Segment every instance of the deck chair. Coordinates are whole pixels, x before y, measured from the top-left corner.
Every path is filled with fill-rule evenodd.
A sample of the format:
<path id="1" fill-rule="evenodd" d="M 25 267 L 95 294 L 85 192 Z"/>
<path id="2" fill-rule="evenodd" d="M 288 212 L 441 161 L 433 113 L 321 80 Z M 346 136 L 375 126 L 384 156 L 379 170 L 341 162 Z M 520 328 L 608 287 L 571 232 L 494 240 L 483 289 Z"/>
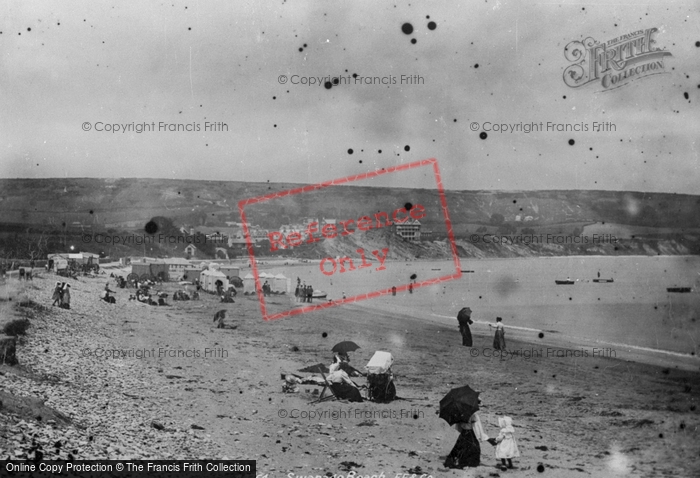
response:
<path id="1" fill-rule="evenodd" d="M 326 375 L 320 369 L 319 372 L 323 378 L 324 382 L 323 388 L 319 396 L 319 398 L 311 402 L 311 404 L 319 403 L 323 401 L 330 400 L 335 399 L 333 400 L 338 400 L 337 396 L 336 396 L 331 387 L 331 384 L 327 380 Z M 330 392 L 330 395 L 327 396 L 325 395 L 326 391 Z"/>

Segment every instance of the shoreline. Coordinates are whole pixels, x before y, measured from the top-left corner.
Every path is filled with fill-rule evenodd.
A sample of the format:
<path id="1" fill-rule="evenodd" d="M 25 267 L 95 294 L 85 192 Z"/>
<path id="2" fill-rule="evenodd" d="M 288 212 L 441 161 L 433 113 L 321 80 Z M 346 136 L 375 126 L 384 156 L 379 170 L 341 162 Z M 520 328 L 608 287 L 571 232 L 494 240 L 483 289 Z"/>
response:
<path id="1" fill-rule="evenodd" d="M 153 307 L 126 301 L 130 290 L 116 289 L 117 306 L 105 305 L 97 297 L 106 280 L 105 276 L 76 280 L 71 311 L 52 309 L 47 317 L 37 319 L 19 352 L 23 369 L 66 379 L 56 382 L 3 381 L 2 389 L 51 397 L 46 403 L 86 426 L 98 446 L 78 444 L 88 440 L 87 433 L 67 438 L 66 448 L 78 448 L 77 460 L 89 456 L 109 458 L 236 457 L 257 457 L 259 472 L 270 476 L 347 474 L 344 463 L 353 463 L 352 469 L 363 476 L 384 472 L 387 477 L 417 469 L 436 478 L 464 476 L 465 471 L 444 469 L 441 464 L 457 439 L 454 430 L 436 416 L 439 400 L 450 389 L 467 383 L 481 390 L 484 401 L 480 414 L 489 437 L 498 434 L 497 418 L 503 414 L 512 415 L 521 453 L 514 476 L 540 477 L 539 465 L 554 476 L 610 476 L 623 471 L 649 476 L 672 472 L 675 476 L 696 476 L 698 464 L 691 462 L 699 422 L 700 374 L 598 357 L 580 359 L 534 357 L 530 360 L 500 360 L 470 356 L 454 323 L 424 320 L 399 312 L 346 306 L 268 322 L 262 321 L 256 296 L 236 297 L 236 304 L 221 304 L 213 295 L 203 294 L 200 302 L 176 302 L 167 307 Z M 314 404 L 313 386 L 301 386 L 298 394 L 281 393 L 280 371 L 293 372 L 312 364 L 329 362 L 333 343 L 354 339 L 362 348 L 352 354 L 352 364 L 360 369 L 377 349 L 393 354 L 397 393 L 403 399 L 386 404 L 333 401 Z M 227 356 L 191 359 L 162 357 L 138 359 L 132 356 L 111 359 L 79 356 L 84 346 L 120 349 L 199 350 L 209 347 L 226 349 Z M 483 444 L 480 467 L 467 473 L 485 476 L 498 471 L 491 446 Z M 37 303 L 48 303 L 53 277 L 35 279 Z M 210 317 L 224 306 L 230 313 L 229 322 L 235 329 L 214 329 Z M 268 305 L 275 310 L 285 307 L 287 301 L 276 297 Z M 491 336 L 474 330 L 475 341 L 491 342 Z M 177 443 L 177 453 L 150 444 Z M 508 343 L 522 348 L 528 345 L 509 334 Z M 152 428 L 151 419 L 163 424 L 165 431 Z M 169 284 L 163 288 L 170 292 L 179 285 Z"/>

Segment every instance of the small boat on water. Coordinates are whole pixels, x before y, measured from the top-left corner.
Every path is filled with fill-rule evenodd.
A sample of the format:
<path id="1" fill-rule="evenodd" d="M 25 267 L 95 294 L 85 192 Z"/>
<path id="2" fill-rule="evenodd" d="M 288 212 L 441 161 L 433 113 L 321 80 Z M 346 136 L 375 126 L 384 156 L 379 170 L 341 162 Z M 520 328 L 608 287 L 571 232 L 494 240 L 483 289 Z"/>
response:
<path id="1" fill-rule="evenodd" d="M 571 285 L 575 284 L 575 281 L 573 280 L 568 279 L 566 280 L 555 280 L 555 284 L 560 285 Z"/>
<path id="2" fill-rule="evenodd" d="M 593 282 L 598 283 L 613 283 L 614 281 L 614 279 L 612 278 L 608 279 L 604 279 L 596 278 L 598 279 L 593 279 Z"/>
<path id="3" fill-rule="evenodd" d="M 672 293 L 690 293 L 692 289 L 691 287 L 669 287 L 671 288 L 667 288 L 667 292 Z"/>
<path id="4" fill-rule="evenodd" d="M 461 270 L 462 273 L 473 273 L 476 271 L 472 270 Z"/>

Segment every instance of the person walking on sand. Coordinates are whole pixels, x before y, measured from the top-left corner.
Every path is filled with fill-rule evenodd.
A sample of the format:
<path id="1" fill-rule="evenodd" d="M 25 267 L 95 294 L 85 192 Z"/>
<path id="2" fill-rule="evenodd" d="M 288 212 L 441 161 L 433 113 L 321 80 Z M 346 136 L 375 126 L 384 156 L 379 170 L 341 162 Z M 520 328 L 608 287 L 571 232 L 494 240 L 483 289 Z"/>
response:
<path id="1" fill-rule="evenodd" d="M 506 415 L 498 419 L 498 424 L 501 429 L 499 434 L 491 443 L 496 443 L 496 458 L 501 459 L 502 467 L 502 471 L 506 471 L 506 460 L 507 462 L 507 468 L 513 469 L 512 458 L 520 457 L 520 454 L 514 434 L 514 429 L 512 425 L 512 419 Z"/>
<path id="2" fill-rule="evenodd" d="M 471 319 L 472 310 L 468 307 L 465 307 L 460 310 L 457 317 L 459 325 L 459 329 L 463 339 L 462 344 L 464 346 L 472 347 L 473 344 L 471 332 L 469 326 L 474 323 Z"/>
<path id="3" fill-rule="evenodd" d="M 71 302 L 70 289 L 71 288 L 70 284 L 66 284 L 62 291 L 62 303 L 61 307 L 66 309 L 70 309 L 70 300 Z"/>
<path id="4" fill-rule="evenodd" d="M 53 301 L 52 306 L 60 305 L 61 301 L 61 290 L 62 286 L 60 281 L 57 281 L 53 291 L 52 297 Z"/>
<path id="5" fill-rule="evenodd" d="M 492 327 L 496 329 L 493 342 L 493 350 L 505 350 L 506 348 L 505 338 L 504 331 L 504 327 L 502 323 L 502 318 L 497 316 L 496 320 L 496 324 L 489 324 L 489 327 Z"/>
<path id="6" fill-rule="evenodd" d="M 486 441 L 492 443 L 484 431 L 477 411 L 470 418 L 467 423 L 458 423 L 453 426 L 460 434 L 458 439 L 443 465 L 447 468 L 477 467 L 480 463 L 480 454 L 481 452 L 480 441 Z"/>

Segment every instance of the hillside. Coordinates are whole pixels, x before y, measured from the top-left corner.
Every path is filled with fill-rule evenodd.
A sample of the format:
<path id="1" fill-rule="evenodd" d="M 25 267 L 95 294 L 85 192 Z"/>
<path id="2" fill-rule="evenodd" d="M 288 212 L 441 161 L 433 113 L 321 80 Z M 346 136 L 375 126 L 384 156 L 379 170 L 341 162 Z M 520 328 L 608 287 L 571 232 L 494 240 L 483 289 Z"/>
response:
<path id="1" fill-rule="evenodd" d="M 453 231 L 460 245 L 460 253 L 475 257 L 486 256 L 586 254 L 592 253 L 627 254 L 633 251 L 651 254 L 700 253 L 700 196 L 662 193 L 603 191 L 445 191 Z M 300 187 L 296 184 L 150 179 L 116 179 L 62 178 L 58 179 L 0 179 L 0 222 L 5 243 L 17 239 L 17 233 L 34 234 L 41 232 L 62 236 L 61 247 L 78 240 L 81 232 L 131 231 L 142 233 L 146 223 L 154 217 L 170 218 L 175 226 L 223 226 L 225 221 L 241 222 L 237 202 L 249 198 Z M 423 230 L 433 231 L 431 239 L 444 241 L 448 235 L 436 190 L 420 189 L 334 186 L 311 192 L 288 196 L 245 208 L 248 222 L 275 231 L 283 225 L 301 221 L 304 217 L 331 218 L 341 221 L 384 211 L 388 213 L 408 203 L 425 207 L 426 215 L 421 221 Z M 588 227 L 596 227 L 618 236 L 622 241 L 615 246 L 605 245 L 509 244 L 500 245 L 475 243 L 468 238 L 474 233 L 503 235 L 540 234 L 580 235 Z M 424 245 L 393 247 L 400 255 L 428 257 L 450 252 L 440 244 Z M 356 249 L 358 237 L 326 242 L 324 254 Z M 136 251 L 147 253 L 146 248 L 133 246 L 125 248 L 114 247 L 111 254 L 118 255 Z M 151 252 L 168 255 L 168 248 L 161 247 Z M 169 248 L 171 255 L 180 254 L 178 248 Z M 369 235 L 364 240 L 375 240 Z"/>

